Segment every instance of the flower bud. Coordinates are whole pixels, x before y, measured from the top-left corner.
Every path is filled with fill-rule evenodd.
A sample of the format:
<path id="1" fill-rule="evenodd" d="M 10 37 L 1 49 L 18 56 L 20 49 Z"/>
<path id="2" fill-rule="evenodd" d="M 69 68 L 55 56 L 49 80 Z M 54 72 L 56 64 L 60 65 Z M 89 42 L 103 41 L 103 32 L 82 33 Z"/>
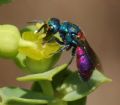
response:
<path id="1" fill-rule="evenodd" d="M 15 57 L 18 51 L 19 42 L 20 38 L 20 34 L 19 31 L 16 26 L 10 25 L 0 25 L 0 56 L 3 57 L 8 58 Z"/>

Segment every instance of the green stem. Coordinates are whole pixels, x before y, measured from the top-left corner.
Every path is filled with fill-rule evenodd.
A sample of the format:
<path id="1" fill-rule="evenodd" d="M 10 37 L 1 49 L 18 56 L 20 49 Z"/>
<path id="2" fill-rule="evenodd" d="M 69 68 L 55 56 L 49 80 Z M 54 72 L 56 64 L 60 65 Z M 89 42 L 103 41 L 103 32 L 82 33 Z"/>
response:
<path id="1" fill-rule="evenodd" d="M 44 95 L 49 96 L 53 96 L 54 98 L 54 91 L 52 85 L 50 81 L 40 81 L 39 83 L 42 89 Z M 67 105 L 67 102 L 63 101 L 62 100 L 55 97 L 56 98 L 52 101 L 47 104 L 49 105 Z"/>
<path id="2" fill-rule="evenodd" d="M 54 91 L 52 85 L 50 81 L 41 81 L 39 82 L 40 84 L 44 94 L 48 96 L 54 96 Z"/>
<path id="3" fill-rule="evenodd" d="M 36 48 L 37 47 L 36 44 L 30 41 L 24 40 L 25 39 L 20 39 L 19 43 L 19 47 L 27 47 Z"/>

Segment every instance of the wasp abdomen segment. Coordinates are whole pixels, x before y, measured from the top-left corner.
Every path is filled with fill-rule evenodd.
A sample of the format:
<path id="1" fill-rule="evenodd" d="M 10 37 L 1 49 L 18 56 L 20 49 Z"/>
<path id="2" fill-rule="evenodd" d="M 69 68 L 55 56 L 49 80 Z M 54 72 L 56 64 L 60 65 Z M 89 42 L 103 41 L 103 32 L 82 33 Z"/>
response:
<path id="1" fill-rule="evenodd" d="M 94 65 L 91 58 L 88 53 L 85 52 L 84 48 L 80 47 L 77 47 L 76 52 L 76 60 L 78 71 L 79 72 L 81 77 L 82 77 L 83 81 L 84 79 L 85 81 L 90 79 L 92 72 L 94 69 Z"/>

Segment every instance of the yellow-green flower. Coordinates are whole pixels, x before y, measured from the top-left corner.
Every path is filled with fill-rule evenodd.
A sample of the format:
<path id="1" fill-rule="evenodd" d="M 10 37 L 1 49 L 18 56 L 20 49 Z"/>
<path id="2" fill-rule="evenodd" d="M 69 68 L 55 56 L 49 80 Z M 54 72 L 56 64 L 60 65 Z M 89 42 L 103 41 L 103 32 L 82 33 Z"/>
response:
<path id="1" fill-rule="evenodd" d="M 37 46 L 29 47 L 25 46 L 27 47 L 19 47 L 19 54 L 22 56 L 23 54 L 23 57 L 22 58 L 25 58 L 23 59 L 20 58 L 22 57 L 17 56 L 16 59 L 17 63 L 20 67 L 24 68 L 23 71 L 29 73 L 36 73 L 43 72 L 52 68 L 57 62 L 58 61 L 61 54 L 62 53 L 55 53 L 62 47 L 55 41 L 51 41 L 53 42 L 43 44 L 43 39 L 46 35 L 44 32 L 43 34 L 44 30 L 41 30 L 43 31 L 39 33 L 35 33 L 35 30 L 40 28 L 41 26 L 41 25 L 37 23 L 36 25 L 27 26 L 27 27 L 22 30 L 22 40 L 28 41 L 33 43 Z M 24 57 L 25 55 L 26 57 L 26 58 Z"/>
<path id="2" fill-rule="evenodd" d="M 42 34 L 38 33 L 36 33 L 28 31 L 29 32 L 23 32 L 22 37 L 22 39 L 34 42 L 36 45 L 36 47 L 21 47 L 19 48 L 19 52 L 24 54 L 30 58 L 35 60 L 39 60 L 51 57 L 52 56 L 60 49 L 60 45 L 55 41 L 51 42 L 52 43 L 47 43 L 43 44 L 43 38 L 47 35 L 43 33 Z"/>

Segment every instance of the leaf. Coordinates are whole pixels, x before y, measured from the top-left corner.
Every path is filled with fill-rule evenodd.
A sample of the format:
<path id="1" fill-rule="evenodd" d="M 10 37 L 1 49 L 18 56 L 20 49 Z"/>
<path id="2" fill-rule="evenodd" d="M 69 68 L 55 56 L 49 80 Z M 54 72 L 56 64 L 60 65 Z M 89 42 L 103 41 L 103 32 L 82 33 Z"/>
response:
<path id="1" fill-rule="evenodd" d="M 0 4 L 3 4 L 12 2 L 14 0 L 0 0 Z"/>
<path id="2" fill-rule="evenodd" d="M 46 104 L 54 98 L 52 97 L 45 96 L 40 93 L 35 92 L 28 90 L 17 88 L 3 87 L 5 88 L 0 88 L 0 104 L 5 105 L 35 105 L 40 104 L 38 105 L 42 104 Z"/>
<path id="3" fill-rule="evenodd" d="M 87 96 L 92 92 L 98 87 L 102 84 L 108 82 L 109 82 L 112 80 L 106 77 L 101 73 L 97 70 L 94 70 L 93 74 L 90 80 L 89 81 L 85 81 L 81 80 L 78 74 L 76 73 L 71 73 L 71 75 L 64 81 L 65 82 L 61 85 L 62 86 L 57 89 L 59 92 L 64 94 L 63 99 L 65 101 L 74 101 L 82 98 L 86 96 Z"/>
<path id="4" fill-rule="evenodd" d="M 64 80 L 71 74 L 71 72 L 67 67 L 66 70 L 64 70 L 54 76 L 52 82 L 53 87 L 55 90 L 62 85 Z"/>
<path id="5" fill-rule="evenodd" d="M 46 80 L 52 81 L 52 79 L 55 75 L 64 70 L 65 70 L 65 68 L 69 65 L 66 64 L 64 64 L 60 66 L 46 72 L 35 74 L 25 76 L 17 78 L 18 81 L 33 81 Z"/>

